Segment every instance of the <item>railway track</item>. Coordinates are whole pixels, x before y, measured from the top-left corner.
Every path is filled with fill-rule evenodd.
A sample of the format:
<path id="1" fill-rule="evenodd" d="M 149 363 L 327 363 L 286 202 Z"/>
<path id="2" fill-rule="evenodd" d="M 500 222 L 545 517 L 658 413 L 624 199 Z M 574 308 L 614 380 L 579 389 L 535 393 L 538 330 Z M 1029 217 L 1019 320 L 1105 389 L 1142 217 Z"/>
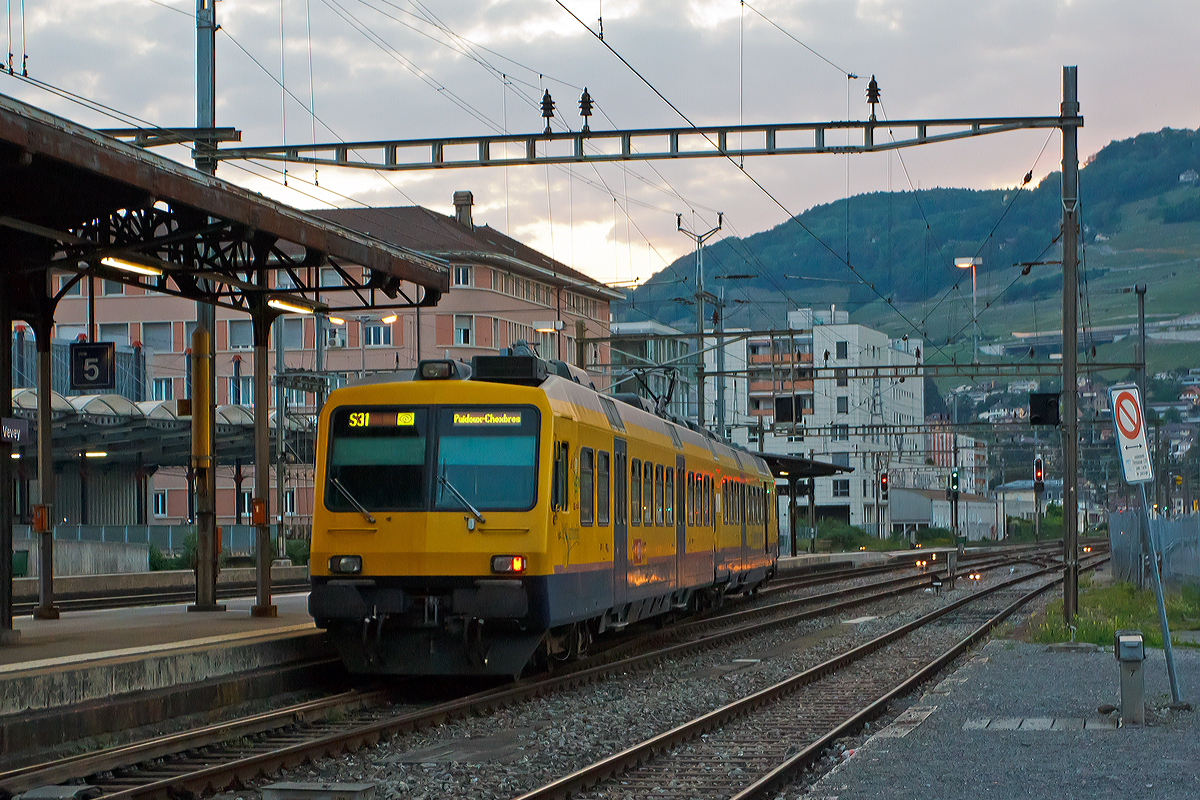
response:
<path id="1" fill-rule="evenodd" d="M 974 593 L 766 689 L 754 693 L 525 794 L 519 800 L 547 800 L 551 798 L 709 798 L 769 798 L 812 764 L 829 745 L 885 712 L 888 702 L 913 690 L 985 636 L 1013 612 L 1062 580 L 1050 578 L 1022 594 L 1015 587 L 1048 575 L 1052 567 Z M 984 607 L 991 616 L 976 628 L 970 619 Z M 919 641 L 909 637 L 918 630 L 925 634 Z M 965 610 L 968 619 L 956 620 Z M 963 636 L 962 627 L 974 628 Z"/>
<path id="2" fill-rule="evenodd" d="M 38 785 L 84 779 L 108 796 L 123 798 L 154 798 L 178 796 L 180 792 L 202 793 L 220 790 L 304 761 L 356 749 L 399 734 L 435 726 L 453 718 L 479 714 L 606 678 L 612 675 L 644 669 L 663 660 L 713 647 L 763 630 L 845 610 L 927 585 L 930 576 L 911 576 L 885 581 L 873 591 L 855 587 L 742 611 L 678 627 L 677 640 L 651 652 L 625 656 L 621 653 L 605 653 L 600 664 L 582 665 L 570 671 L 433 705 L 409 703 L 385 707 L 386 694 L 346 696 L 292 707 L 198 732 L 0 773 L 0 792 L 16 793 Z"/>
<path id="3" fill-rule="evenodd" d="M 175 591 L 153 590 L 106 594 L 90 597 L 55 597 L 55 605 L 63 612 L 91 610 L 101 610 L 182 603 L 194 601 L 196 596 L 194 589 Z M 242 585 L 218 586 L 217 599 L 231 599 L 255 596 L 256 588 L 252 582 Z M 272 583 L 272 593 L 279 594 L 307 591 L 310 585 L 308 580 L 298 581 L 277 581 Z M 25 616 L 32 614 L 38 603 L 34 600 L 13 603 L 13 616 Z"/>

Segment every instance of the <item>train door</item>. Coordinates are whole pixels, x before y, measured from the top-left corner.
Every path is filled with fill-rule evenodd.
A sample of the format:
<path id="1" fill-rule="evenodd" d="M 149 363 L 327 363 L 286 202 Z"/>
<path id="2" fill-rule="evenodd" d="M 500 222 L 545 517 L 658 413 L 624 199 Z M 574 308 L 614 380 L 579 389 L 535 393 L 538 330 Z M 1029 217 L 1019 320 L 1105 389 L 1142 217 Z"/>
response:
<path id="1" fill-rule="evenodd" d="M 675 470 L 676 476 L 673 487 L 675 496 L 674 500 L 676 537 L 677 569 L 676 567 L 677 587 L 681 588 L 693 584 L 694 578 L 689 563 L 690 559 L 687 546 L 687 535 L 685 510 L 686 496 L 686 476 L 684 456 L 677 453 Z"/>
<path id="2" fill-rule="evenodd" d="M 748 492 L 750 484 L 740 482 L 735 484 L 736 492 L 736 500 L 740 522 L 741 534 L 740 566 L 743 570 L 747 568 L 750 562 L 750 553 L 748 545 L 748 523 L 747 519 L 748 503 Z"/>
<path id="3" fill-rule="evenodd" d="M 628 560 L 627 544 L 628 492 L 629 466 L 627 462 L 627 445 L 625 440 L 614 438 L 614 461 L 612 470 L 613 492 L 613 507 L 612 511 L 613 531 L 613 603 L 616 607 L 627 602 L 628 588 L 627 582 Z M 641 513 L 640 508 L 634 513 Z"/>

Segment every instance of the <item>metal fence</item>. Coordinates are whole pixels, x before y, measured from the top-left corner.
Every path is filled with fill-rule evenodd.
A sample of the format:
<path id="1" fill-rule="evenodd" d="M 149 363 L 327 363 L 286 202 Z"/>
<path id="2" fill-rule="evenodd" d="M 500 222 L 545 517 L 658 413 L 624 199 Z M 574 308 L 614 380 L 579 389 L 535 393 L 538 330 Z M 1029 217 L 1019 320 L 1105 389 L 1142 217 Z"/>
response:
<path id="1" fill-rule="evenodd" d="M 1177 519 L 1152 519 L 1150 529 L 1154 550 L 1158 554 L 1163 581 L 1168 584 L 1183 584 L 1200 585 L 1200 516 L 1195 515 Z M 1112 556 L 1113 578 L 1133 583 L 1141 587 L 1149 587 L 1150 581 L 1147 557 L 1142 545 L 1141 532 L 1144 517 L 1140 510 L 1109 514 L 1109 534 Z"/>
<path id="2" fill-rule="evenodd" d="M 195 528 L 191 525 L 56 525 L 53 538 L 63 541 L 120 542 L 134 544 L 152 544 L 166 555 L 178 555 L 184 548 L 187 537 L 194 534 Z M 222 548 L 235 556 L 249 555 L 254 551 L 256 530 L 252 525 L 222 525 Z M 14 538 L 27 538 L 32 537 L 28 526 L 14 526 Z"/>

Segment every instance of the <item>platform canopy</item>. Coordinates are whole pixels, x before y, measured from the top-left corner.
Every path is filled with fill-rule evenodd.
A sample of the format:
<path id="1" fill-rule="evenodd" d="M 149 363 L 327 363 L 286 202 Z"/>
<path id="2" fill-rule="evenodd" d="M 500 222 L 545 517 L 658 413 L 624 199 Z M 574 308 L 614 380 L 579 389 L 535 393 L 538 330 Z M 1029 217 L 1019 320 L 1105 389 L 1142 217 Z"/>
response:
<path id="1" fill-rule="evenodd" d="M 85 395 L 66 397 L 52 392 L 53 458 L 56 465 L 75 461 L 89 453 L 103 453 L 104 464 L 136 465 L 149 470 L 171 466 L 188 467 L 191 453 L 191 418 L 177 416 L 175 401 L 146 401 L 134 403 L 116 394 Z M 216 408 L 215 428 L 217 445 L 224 458 L 252 460 L 254 451 L 254 415 L 251 406 L 223 405 Z M 13 448 L 21 459 L 35 459 L 37 455 L 36 389 L 12 389 L 13 417 L 31 421 L 29 440 Z M 285 422 L 290 449 L 310 459 L 316 436 L 312 418 L 288 416 Z M 272 442 L 277 434 L 277 416 L 273 411 L 268 418 L 269 434 Z"/>
<path id="2" fill-rule="evenodd" d="M 16 319 L 28 319 L 46 312 L 45 284 L 40 280 L 21 280 L 54 269 L 92 275 L 242 311 L 254 311 L 275 296 L 320 310 L 351 311 L 367 307 L 390 308 L 433 304 L 449 287 L 449 269 L 444 262 L 349 229 L 109 137 L 0 94 L 0 274 L 11 278 L 6 298 Z M 144 275 L 100 263 L 105 258 L 147 267 Z M 272 281 L 268 273 L 286 271 Z"/>
<path id="3" fill-rule="evenodd" d="M 774 477 L 792 482 L 819 477 L 826 477 L 844 473 L 850 473 L 854 471 L 851 467 L 837 465 L 805 458 L 799 456 L 764 452 L 756 454 L 765 460 Z"/>

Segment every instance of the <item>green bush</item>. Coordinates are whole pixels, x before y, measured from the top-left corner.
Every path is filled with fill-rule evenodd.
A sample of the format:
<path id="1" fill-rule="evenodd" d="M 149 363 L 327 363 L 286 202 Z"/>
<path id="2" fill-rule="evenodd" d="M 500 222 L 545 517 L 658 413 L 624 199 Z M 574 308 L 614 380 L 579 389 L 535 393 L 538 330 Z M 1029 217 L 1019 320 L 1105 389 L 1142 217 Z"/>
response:
<path id="1" fill-rule="evenodd" d="M 308 564 L 309 556 L 309 542 L 306 540 L 289 540 L 286 544 L 287 554 L 293 565 L 304 566 Z"/>
<path id="2" fill-rule="evenodd" d="M 1120 582 L 1104 587 L 1086 588 L 1086 580 L 1081 576 L 1081 583 L 1085 585 L 1079 596 L 1079 605 L 1075 623 L 1074 641 L 1088 642 L 1111 648 L 1116 630 L 1138 629 L 1143 632 L 1147 646 L 1161 647 L 1163 643 L 1155 596 L 1152 590 L 1138 590 L 1132 584 Z M 1176 591 L 1166 590 L 1164 597 L 1169 626 L 1172 631 L 1197 629 L 1200 625 L 1200 591 L 1192 586 Z M 1042 618 L 1031 628 L 1030 637 L 1033 641 L 1050 643 L 1070 640 L 1072 636 L 1063 619 L 1062 600 L 1058 599 L 1047 604 Z M 1185 641 L 1173 641 L 1177 645 L 1189 646 Z"/>

